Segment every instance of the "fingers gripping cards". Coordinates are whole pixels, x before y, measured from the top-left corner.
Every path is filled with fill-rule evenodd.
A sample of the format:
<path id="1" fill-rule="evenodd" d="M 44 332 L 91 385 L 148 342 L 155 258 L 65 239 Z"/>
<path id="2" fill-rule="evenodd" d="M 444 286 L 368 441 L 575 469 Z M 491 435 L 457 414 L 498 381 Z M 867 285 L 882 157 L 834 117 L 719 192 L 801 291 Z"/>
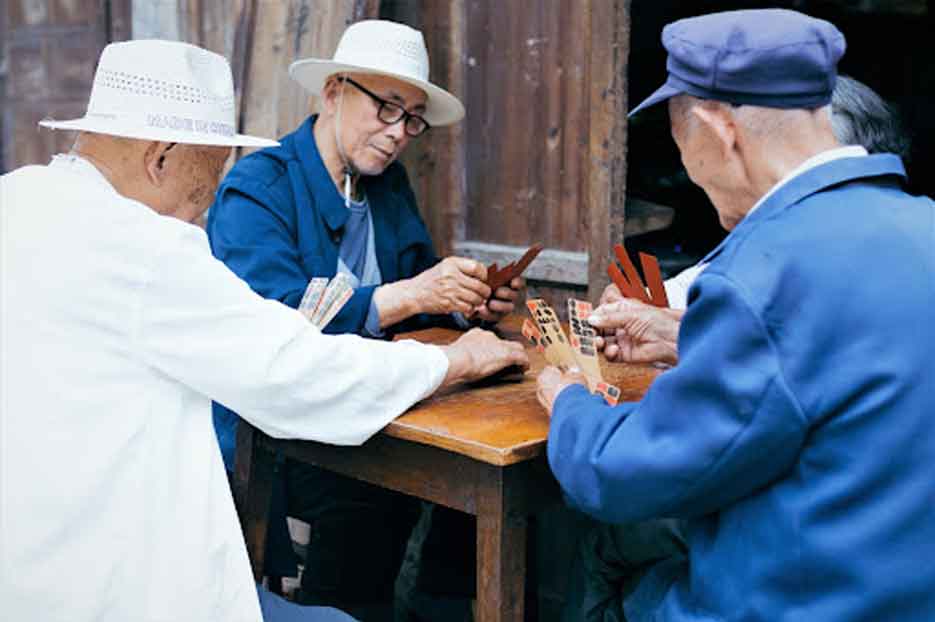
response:
<path id="1" fill-rule="evenodd" d="M 312 279 L 307 288 L 298 309 L 311 322 L 320 329 L 324 329 L 353 295 L 353 289 L 351 279 L 344 273 L 338 273 L 330 282 L 327 278 L 317 277 Z"/>
<path id="2" fill-rule="evenodd" d="M 524 322 L 523 335 L 537 344 L 537 348 L 544 352 L 546 361 L 564 371 L 574 368 L 580 369 L 588 381 L 589 389 L 602 395 L 609 404 L 614 405 L 618 402 L 620 395 L 619 389 L 603 381 L 595 344 L 596 333 L 585 321 L 591 310 L 591 303 L 575 300 L 568 300 L 571 337 L 567 339 L 555 312 L 543 299 L 529 299 L 526 304 L 538 328 L 539 338 L 534 342 L 536 328 Z"/>

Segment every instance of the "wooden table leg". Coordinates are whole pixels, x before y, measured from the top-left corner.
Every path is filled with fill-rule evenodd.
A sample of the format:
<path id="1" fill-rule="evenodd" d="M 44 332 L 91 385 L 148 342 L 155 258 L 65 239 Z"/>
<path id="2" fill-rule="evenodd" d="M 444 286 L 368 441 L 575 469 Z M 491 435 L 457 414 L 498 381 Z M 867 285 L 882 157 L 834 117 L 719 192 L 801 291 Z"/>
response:
<path id="1" fill-rule="evenodd" d="M 261 433 L 244 421 L 240 421 L 238 426 L 237 451 L 235 460 L 234 495 L 248 553 L 256 582 L 261 582 L 263 574 L 268 519 L 275 466 L 275 455 L 258 441 Z"/>
<path id="2" fill-rule="evenodd" d="M 486 470 L 478 482 L 477 501 L 477 622 L 522 622 L 524 617 L 524 595 L 526 564 L 527 519 L 524 512 L 511 508 L 511 494 L 510 485 L 514 479 L 509 468 L 492 467 Z"/>

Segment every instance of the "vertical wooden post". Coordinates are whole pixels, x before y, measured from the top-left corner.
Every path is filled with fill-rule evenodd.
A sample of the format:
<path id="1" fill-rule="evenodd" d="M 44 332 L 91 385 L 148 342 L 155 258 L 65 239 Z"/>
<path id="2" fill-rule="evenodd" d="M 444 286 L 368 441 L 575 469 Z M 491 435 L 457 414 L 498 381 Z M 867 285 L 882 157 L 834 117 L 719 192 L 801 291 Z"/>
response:
<path id="1" fill-rule="evenodd" d="M 244 421 L 240 421 L 238 427 L 235 460 L 235 469 L 233 486 L 234 498 L 254 576 L 257 581 L 262 580 L 263 572 L 269 509 L 271 500 L 275 462 L 275 457 L 269 450 L 259 446 L 258 438 L 261 433 Z"/>
<path id="2" fill-rule="evenodd" d="M 624 208 L 626 191 L 627 69 L 630 35 L 630 0 L 588 0 L 587 6 L 590 17 L 587 40 L 590 44 L 590 166 L 588 190 L 588 200 L 590 221 L 589 258 L 589 299 L 596 300 L 609 281 L 605 269 L 611 260 L 613 244 L 623 241 L 625 215 Z"/>
<path id="3" fill-rule="evenodd" d="M 516 469 L 488 466 L 478 486 L 476 502 L 477 512 L 477 618 L 478 622 L 522 622 L 524 618 L 527 521 L 526 515 L 516 498 L 521 487 L 517 484 Z"/>

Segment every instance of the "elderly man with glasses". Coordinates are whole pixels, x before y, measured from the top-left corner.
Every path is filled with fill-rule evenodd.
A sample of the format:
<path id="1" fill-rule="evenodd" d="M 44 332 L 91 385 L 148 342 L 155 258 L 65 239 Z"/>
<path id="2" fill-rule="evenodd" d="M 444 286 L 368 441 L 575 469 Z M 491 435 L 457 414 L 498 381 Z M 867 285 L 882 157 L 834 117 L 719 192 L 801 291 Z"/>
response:
<path id="1" fill-rule="evenodd" d="M 211 399 L 231 405 L 254 425 L 273 436 L 342 445 L 361 444 L 399 414 L 440 387 L 478 379 L 511 364 L 528 364 L 521 344 L 502 341 L 487 331 L 473 329 L 446 348 L 409 341 L 386 343 L 350 335 L 326 336 L 292 308 L 262 298 L 209 253 L 205 232 L 193 224 L 209 206 L 232 147 L 276 145 L 274 141 L 236 133 L 233 79 L 225 58 L 180 42 L 142 40 L 109 44 L 100 56 L 85 117 L 68 120 L 44 120 L 41 126 L 79 132 L 73 149 L 45 166 L 25 166 L 0 177 L 0 579 L 0 616 L 3 620 L 92 621 L 267 622 L 349 620 L 339 611 L 298 607 L 255 587 L 211 421 Z"/>
<path id="2" fill-rule="evenodd" d="M 213 253 L 261 295 L 297 307 L 311 278 L 349 274 L 355 286 L 354 295 L 325 331 L 385 339 L 400 331 L 439 324 L 465 328 L 472 322 L 495 322 L 512 309 L 523 279 L 492 292 L 485 282 L 486 268 L 472 259 L 451 257 L 438 261 L 403 166 L 397 160 L 412 140 L 433 127 L 455 123 L 464 116 L 464 108 L 455 96 L 428 82 L 428 57 L 421 33 L 403 25 L 373 19 L 351 25 L 343 35 L 333 59 L 304 59 L 290 66 L 290 75 L 310 93 L 320 97 L 321 111 L 281 140 L 283 146 L 256 152 L 236 164 L 221 185 L 207 223 Z M 289 576 L 295 572 L 284 517 L 285 513 L 313 525 L 300 597 L 306 603 L 328 603 L 344 608 L 365 620 L 386 617 L 392 609 L 393 587 L 412 527 L 419 517 L 418 501 L 309 466 L 286 462 L 281 486 L 274 495 L 267 574 Z M 220 404 L 215 405 L 215 422 L 228 469 L 232 469 L 238 416 Z M 459 553 L 463 562 L 473 561 L 473 532 L 467 518 L 439 509 L 433 519 L 459 528 L 459 536 L 445 539 L 465 543 Z M 473 587 L 472 563 L 455 563 L 449 553 L 444 568 L 465 568 L 462 584 Z"/>

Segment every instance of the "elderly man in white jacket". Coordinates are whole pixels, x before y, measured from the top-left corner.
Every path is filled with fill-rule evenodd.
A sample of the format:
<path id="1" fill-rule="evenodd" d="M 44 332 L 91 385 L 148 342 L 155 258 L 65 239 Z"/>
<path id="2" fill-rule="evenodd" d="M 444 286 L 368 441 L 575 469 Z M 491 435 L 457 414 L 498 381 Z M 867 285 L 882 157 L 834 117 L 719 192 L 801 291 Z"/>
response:
<path id="1" fill-rule="evenodd" d="M 488 375 L 509 364 L 527 364 L 522 347 L 474 330 L 446 349 L 412 342 L 389 343 L 350 336 L 324 336 L 293 309 L 259 297 L 210 254 L 204 232 L 192 224 L 209 204 L 231 146 L 272 144 L 234 132 L 231 72 L 224 58 L 185 43 L 138 41 L 108 45 L 100 60 L 86 117 L 43 125 L 81 131 L 72 154 L 58 156 L 47 166 L 26 166 L 0 178 L 0 592 L 0 617 L 7 621 L 260 621 L 261 611 L 212 425 L 210 399 L 222 402 L 271 435 L 357 445 L 439 386 Z"/>

